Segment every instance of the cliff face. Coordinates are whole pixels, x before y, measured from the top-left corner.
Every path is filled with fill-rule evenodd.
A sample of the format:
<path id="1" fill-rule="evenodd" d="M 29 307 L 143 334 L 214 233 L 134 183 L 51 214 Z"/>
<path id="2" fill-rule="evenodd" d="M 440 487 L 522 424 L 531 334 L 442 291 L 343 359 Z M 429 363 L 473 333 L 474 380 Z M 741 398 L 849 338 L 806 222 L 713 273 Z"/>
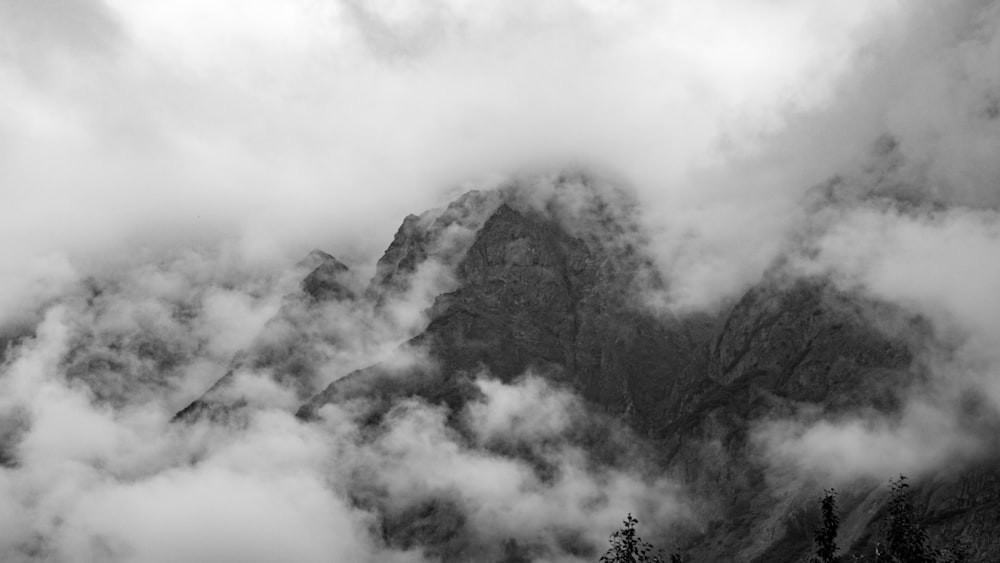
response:
<path id="1" fill-rule="evenodd" d="M 705 369 L 708 319 L 665 320 L 642 310 L 638 300 L 640 265 L 635 255 L 610 255 L 596 245 L 570 235 L 556 223 L 532 211 L 519 212 L 504 204 L 486 223 L 458 268 L 459 290 L 440 296 L 431 310 L 429 327 L 414 343 L 427 345 L 445 374 L 486 368 L 495 376 L 508 381 L 532 367 L 568 384 L 585 398 L 615 414 L 626 415 L 637 428 L 650 431 L 661 426 L 679 411 L 680 389 Z"/>
<path id="2" fill-rule="evenodd" d="M 365 292 L 366 298 L 378 307 L 384 305 L 395 296 L 406 294 L 412 287 L 417 269 L 431 259 L 446 266 L 453 267 L 464 255 L 475 234 L 500 203 L 505 194 L 494 191 L 489 192 L 471 191 L 458 198 L 443 210 L 426 212 L 419 216 L 411 215 L 405 218 L 386 251 L 376 264 L 376 271 Z"/>
<path id="3" fill-rule="evenodd" d="M 913 358 L 927 330 L 922 321 L 890 306 L 839 291 L 820 279 L 791 280 L 772 273 L 723 311 L 679 317 L 645 306 L 644 292 L 662 289 L 629 222 L 629 206 L 606 206 L 592 190 L 569 200 L 559 191 L 547 202 L 527 201 L 517 189 L 487 193 L 471 192 L 440 213 L 407 217 L 379 264 L 374 278 L 362 296 L 333 282 L 347 270 L 337 262 L 324 261 L 307 277 L 302 289 L 314 299 L 349 299 L 377 309 L 411 288 L 420 265 L 432 259 L 455 269 L 453 289 L 437 296 L 427 313 L 427 326 L 405 346 L 424 351 L 432 362 L 406 367 L 374 365 L 339 379 L 304 402 L 298 416 L 308 419 L 318 417 L 324 404 L 365 396 L 374 421 L 398 398 L 414 396 L 458 410 L 471 395 L 467 377 L 482 371 L 507 382 L 531 370 L 574 390 L 593 411 L 625 422 L 654 448 L 664 472 L 680 480 L 700 502 L 696 528 L 677 532 L 691 560 L 792 561 L 808 555 L 816 519 L 815 497 L 825 484 L 805 482 L 776 488 L 767 478 L 768 462 L 750 436 L 756 424 L 810 409 L 814 416 L 832 416 L 865 410 L 893 415 L 900 409 L 900 392 L 924 375 Z M 931 529 L 971 539 L 975 561 L 996 561 L 1000 553 L 988 530 L 1000 522 L 999 477 L 987 463 L 942 477 L 929 478 L 915 487 Z M 385 518 L 386 541 L 400 546 L 425 545 L 454 554 L 462 515 L 433 504 Z M 872 529 L 880 524 L 885 484 L 851 484 L 841 501 L 845 524 L 839 544 L 863 552 Z M 288 353 L 268 356 L 277 376 L 288 378 L 304 400 L 314 378 L 296 371 L 294 343 L 289 340 Z M 212 392 L 180 414 L 181 418 L 219 409 Z M 236 362 L 264 361 L 259 350 Z"/>
<path id="4" fill-rule="evenodd" d="M 816 492 L 829 484 L 811 482 L 774 484 L 767 459 L 752 438 L 752 430 L 763 421 L 796 417 L 801 408 L 815 409 L 811 416 L 834 416 L 873 409 L 891 414 L 900 407 L 897 394 L 918 375 L 907 339 L 915 336 L 909 332 L 891 336 L 868 319 L 868 311 L 877 310 L 888 316 L 900 316 L 901 312 L 846 295 L 819 281 L 784 282 L 771 280 L 751 289 L 723 315 L 709 351 L 708 367 L 700 384 L 687 392 L 691 405 L 684 416 L 663 431 L 663 449 L 669 453 L 670 464 L 700 496 L 709 500 L 710 526 L 689 551 L 698 560 L 738 554 L 737 560 L 783 561 L 805 556 L 812 547 L 811 531 L 817 525 Z M 850 504 L 853 497 L 880 493 L 883 484 L 852 487 L 840 502 L 846 519 L 861 518 L 859 529 L 866 529 L 873 516 Z M 860 539 L 842 531 L 839 541 L 846 547 Z"/>

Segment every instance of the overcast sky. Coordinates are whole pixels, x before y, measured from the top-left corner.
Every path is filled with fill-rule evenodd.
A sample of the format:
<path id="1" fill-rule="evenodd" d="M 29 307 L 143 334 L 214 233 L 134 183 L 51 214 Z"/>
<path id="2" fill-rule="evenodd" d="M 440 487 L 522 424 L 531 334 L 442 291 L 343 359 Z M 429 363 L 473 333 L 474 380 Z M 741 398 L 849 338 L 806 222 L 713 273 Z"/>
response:
<path id="1" fill-rule="evenodd" d="M 892 123 L 886 106 L 914 93 L 913 74 L 920 69 L 940 81 L 933 57 L 946 56 L 981 15 L 977 3 L 836 1 L 550 2 L 231 0 L 202 1 L 0 0 L 0 224 L 4 277 L 61 268 L 59 260 L 112 255 L 126 248 L 231 240 L 255 259 L 268 260 L 321 246 L 356 260 L 369 260 L 386 245 L 402 216 L 442 202 L 465 182 L 521 167 L 577 159 L 614 169 L 634 181 L 637 190 L 664 208 L 699 207 L 715 193 L 750 193 L 750 200 L 795 190 L 843 165 Z M 945 83 L 896 112 L 924 111 L 927 98 L 952 96 Z"/>
<path id="2" fill-rule="evenodd" d="M 228 1 L 0 0 L 0 243 L 5 301 L 14 302 L 89 267 L 86 262 L 169 246 L 229 244 L 252 263 L 283 264 L 319 246 L 351 262 L 372 263 L 404 216 L 442 203 L 468 182 L 524 167 L 577 160 L 614 170 L 631 180 L 659 227 L 700 240 L 696 255 L 735 265 L 725 275 L 741 279 L 759 272 L 786 233 L 803 190 L 861 160 L 879 134 L 891 133 L 938 189 L 967 200 L 997 200 L 996 123 L 979 123 L 998 111 L 997 9 L 986 2 L 755 1 L 621 2 L 615 0 L 472 2 L 253 0 Z"/>
<path id="3" fill-rule="evenodd" d="M 632 185 L 655 237 L 654 251 L 682 306 L 707 307 L 752 283 L 812 218 L 803 209 L 805 191 L 837 174 L 871 184 L 873 148 L 884 134 L 896 139 L 894 182 L 915 186 L 918 196 L 980 209 L 999 204 L 1000 12 L 995 2 L 715 0 L 692 2 L 547 1 L 463 2 L 248 0 L 133 2 L 122 0 L 0 0 L 0 317 L 8 317 L 112 261 L 148 259 L 182 247 L 220 248 L 250 268 L 286 267 L 317 246 L 365 270 L 387 245 L 403 216 L 445 203 L 460 191 L 520 169 L 580 162 L 617 173 Z"/>

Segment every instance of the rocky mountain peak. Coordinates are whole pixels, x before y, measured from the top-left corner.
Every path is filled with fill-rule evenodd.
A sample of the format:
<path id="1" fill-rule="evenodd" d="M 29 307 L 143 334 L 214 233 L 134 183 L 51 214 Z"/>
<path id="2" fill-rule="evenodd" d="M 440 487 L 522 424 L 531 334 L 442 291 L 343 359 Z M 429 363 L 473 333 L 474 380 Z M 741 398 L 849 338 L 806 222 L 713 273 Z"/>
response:
<path id="1" fill-rule="evenodd" d="M 301 281 L 301 288 L 303 292 L 316 301 L 331 300 L 350 300 L 356 298 L 359 294 L 359 284 L 348 267 L 331 255 L 321 251 L 313 251 L 309 256 L 310 262 L 317 262 L 312 271 Z"/>
<path id="2" fill-rule="evenodd" d="M 320 249 L 312 249 L 305 257 L 295 264 L 295 268 L 310 271 L 318 267 L 329 260 L 337 261 L 334 256 Z"/>
<path id="3" fill-rule="evenodd" d="M 694 560 L 712 560 L 785 561 L 807 554 L 812 538 L 794 516 L 804 510 L 802 490 L 779 496 L 762 481 L 769 467 L 752 439 L 752 430 L 767 421 L 809 413 L 813 417 L 840 416 L 864 410 L 894 415 L 901 409 L 900 393 L 922 377 L 917 350 L 921 324 L 895 307 L 842 291 L 822 279 L 787 279 L 778 266 L 727 308 L 713 313 L 670 315 L 644 306 L 643 292 L 658 289 L 635 206 L 626 192 L 607 191 L 589 177 L 573 175 L 504 184 L 494 190 L 468 192 L 444 208 L 406 217 L 380 261 L 366 292 L 350 291 L 348 268 L 327 254 L 310 255 L 317 265 L 303 281 L 304 308 L 277 316 L 280 338 L 239 360 L 267 368 L 302 401 L 297 416 L 314 421 L 329 403 L 353 404 L 375 428 L 398 402 L 415 398 L 457 414 L 477 395 L 469 380 L 482 374 L 510 383 L 531 372 L 575 393 L 596 419 L 621 422 L 657 451 L 658 463 L 705 504 L 697 519 L 714 532 L 710 542 L 696 530 L 681 534 Z M 404 365 L 385 362 L 360 368 L 318 391 L 314 359 L 298 346 L 302 318 L 323 314 L 322 303 L 348 303 L 374 311 L 394 299 L 403 299 L 422 267 L 430 262 L 453 273 L 453 280 L 432 299 L 425 328 L 401 346 L 427 359 Z M 859 484 L 850 499 L 870 499 L 846 504 L 845 520 L 851 523 L 841 545 L 863 541 L 863 530 L 880 515 L 872 507 L 883 501 L 873 486 Z M 451 540 L 422 532 L 424 527 L 387 516 L 386 541 L 392 545 L 450 545 Z M 946 526 L 963 522 L 966 514 L 995 514 L 972 500 L 969 505 L 940 517 Z M 421 515 L 429 527 L 441 518 L 462 519 L 459 507 Z M 218 408 L 212 389 L 193 411 Z M 621 463 L 605 450 L 594 463 Z M 980 466 L 973 478 L 981 481 L 995 474 Z M 932 485 L 947 489 L 964 486 L 960 479 Z"/>

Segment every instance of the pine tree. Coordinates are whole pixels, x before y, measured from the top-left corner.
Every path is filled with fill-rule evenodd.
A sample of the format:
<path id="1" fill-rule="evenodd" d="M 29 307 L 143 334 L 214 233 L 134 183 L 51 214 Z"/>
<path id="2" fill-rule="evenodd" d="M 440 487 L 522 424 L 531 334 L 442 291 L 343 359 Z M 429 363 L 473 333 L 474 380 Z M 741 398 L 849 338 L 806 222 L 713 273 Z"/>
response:
<path id="1" fill-rule="evenodd" d="M 629 513 L 623 523 L 624 527 L 620 530 L 615 531 L 610 537 L 609 541 L 611 546 L 605 554 L 600 559 L 600 563 L 664 563 L 663 559 L 654 553 L 654 547 L 641 539 L 637 534 L 635 527 L 639 521 Z M 676 554 L 671 556 L 670 563 L 679 563 L 680 557 Z"/>
<path id="2" fill-rule="evenodd" d="M 813 531 L 813 536 L 816 547 L 816 554 L 811 561 L 815 563 L 838 563 L 842 560 L 837 554 L 838 549 L 836 541 L 840 520 L 836 505 L 836 489 L 824 490 L 824 495 L 820 500 L 822 516 L 822 523 L 821 527 Z"/>
<path id="3" fill-rule="evenodd" d="M 901 475 L 898 480 L 890 480 L 891 497 L 889 503 L 889 524 L 887 534 L 888 552 L 889 560 L 907 563 L 934 563 L 933 551 L 930 547 L 926 530 L 919 522 L 915 508 L 910 498 L 906 477 Z"/>

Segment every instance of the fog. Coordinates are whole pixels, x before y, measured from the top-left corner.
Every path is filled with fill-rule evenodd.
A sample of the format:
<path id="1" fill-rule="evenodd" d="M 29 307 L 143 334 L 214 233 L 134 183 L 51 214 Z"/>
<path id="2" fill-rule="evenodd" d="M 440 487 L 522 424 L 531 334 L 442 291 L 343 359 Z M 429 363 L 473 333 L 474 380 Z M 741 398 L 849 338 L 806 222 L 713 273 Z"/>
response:
<path id="1" fill-rule="evenodd" d="M 169 421 L 234 366 L 237 354 L 297 337 L 311 370 L 310 391 L 372 363 L 429 361 L 398 345 L 421 330 L 426 307 L 454 282 L 448 261 L 425 263 L 416 283 L 381 313 L 337 303 L 310 310 L 291 300 L 307 270 L 295 265 L 314 247 L 334 254 L 365 284 L 404 216 L 444 205 L 469 188 L 491 188 L 519 175 L 580 165 L 605 172 L 637 202 L 640 239 L 666 283 L 648 294 L 647 306 L 673 315 L 722 311 L 768 271 L 828 279 L 838 288 L 893 305 L 930 323 L 934 338 L 917 358 L 930 377 L 902 393 L 903 409 L 895 418 L 866 412 L 827 420 L 804 408 L 797 418 L 764 421 L 755 430 L 756 443 L 778 474 L 817 477 L 836 483 L 930 472 L 991 453 L 1000 399 L 1000 159 L 1000 5 L 986 1 L 851 1 L 553 2 L 251 1 L 0 0 L 0 336 L 11 337 L 0 374 L 0 553 L 10 561 L 436 560 L 441 554 L 384 546 L 376 514 L 400 515 L 434 497 L 463 514 L 471 543 L 449 547 L 480 555 L 509 539 L 545 560 L 586 561 L 630 509 L 654 530 L 697 519 L 681 485 L 638 461 L 626 468 L 595 464 L 577 443 L 579 399 L 529 373 L 512 385 L 475 378 L 481 397 L 458 415 L 466 434 L 456 432 L 439 408 L 413 400 L 397 404 L 377 430 L 365 429 L 359 404 L 327 406 L 314 424 L 292 417 L 302 398 L 257 367 L 238 370 L 234 393 L 252 404 L 240 424 Z M 526 448 L 557 477 L 550 479 L 509 450 Z M 472 233 L 455 231 L 445 243 L 462 247 Z M 621 447 L 640 449 L 626 429 L 618 429 Z"/>
<path id="2" fill-rule="evenodd" d="M 9 561 L 273 561 L 435 561 L 441 554 L 391 548 L 382 541 L 377 518 L 391 518 L 442 503 L 446 523 L 458 517 L 455 551 L 473 559 L 496 556 L 495 546 L 514 540 L 547 561 L 577 561 L 590 556 L 623 513 L 640 512 L 650 525 L 662 526 L 689 516 L 678 487 L 655 473 L 624 428 L 611 440 L 631 452 L 627 468 L 593 463 L 574 434 L 588 416 L 573 395 L 529 374 L 515 384 L 503 384 L 482 373 L 475 381 L 482 395 L 461 413 L 468 437 L 447 424 L 445 410 L 413 399 L 395 405 L 376 429 L 362 424 L 363 400 L 324 407 L 321 422 L 309 423 L 294 418 L 295 396 L 263 374 L 234 383 L 244 396 L 257 396 L 240 422 L 170 422 L 176 411 L 208 386 L 225 370 L 230 350 L 240 345 L 228 331 L 215 332 L 220 299 L 210 290 L 177 332 L 169 324 L 177 319 L 154 296 L 135 303 L 128 292 L 105 288 L 106 312 L 95 315 L 95 306 L 71 302 L 50 307 L 33 338 L 16 348 L 5 364 L 0 387 L 2 422 L 12 460 L 2 470 L 0 550 Z M 69 378 L 77 353 L 98 356 L 107 364 L 143 361 L 161 364 L 155 378 L 136 365 L 116 370 L 132 377 L 119 381 L 95 370 Z M 177 357 L 142 357 L 142 347 L 127 341 L 136 333 L 161 347 L 183 346 Z M 230 321 L 251 322 L 267 304 L 263 302 L 229 309 Z M 549 469 L 542 473 L 522 457 L 501 452 L 519 447 L 530 449 L 534 460 Z M 97 342 L 118 338 L 118 345 L 103 347 Z M 302 348 L 320 346 L 319 341 L 301 341 Z M 189 347 L 183 334 L 199 342 Z"/>

